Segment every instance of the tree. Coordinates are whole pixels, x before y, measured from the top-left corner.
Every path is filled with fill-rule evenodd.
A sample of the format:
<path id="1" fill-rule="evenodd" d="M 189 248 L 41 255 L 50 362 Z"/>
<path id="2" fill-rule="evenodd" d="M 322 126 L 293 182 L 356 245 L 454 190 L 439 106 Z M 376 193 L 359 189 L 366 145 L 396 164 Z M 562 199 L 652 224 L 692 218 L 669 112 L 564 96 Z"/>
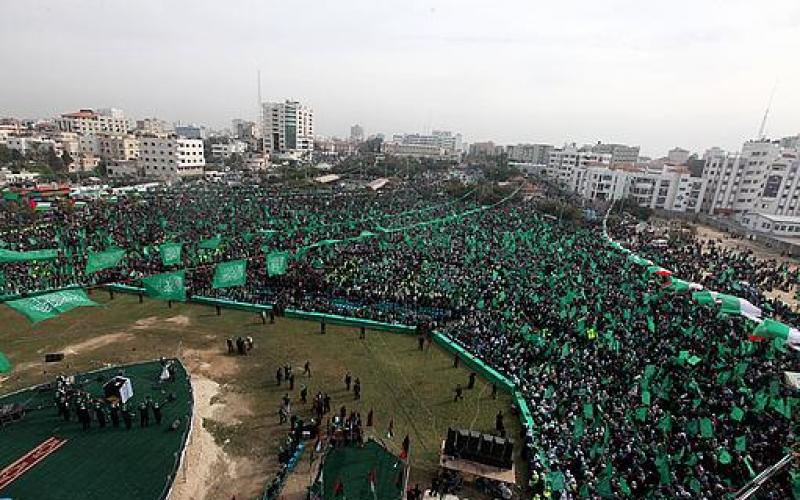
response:
<path id="1" fill-rule="evenodd" d="M 62 160 L 56 153 L 52 148 L 48 148 L 47 152 L 45 156 L 46 162 L 49 167 L 55 172 L 57 172 L 65 170 L 64 162 Z"/>
<path id="2" fill-rule="evenodd" d="M 66 166 L 67 170 L 74 162 L 74 160 L 69 153 L 69 152 L 65 151 L 64 152 L 61 157 L 62 163 Z"/>

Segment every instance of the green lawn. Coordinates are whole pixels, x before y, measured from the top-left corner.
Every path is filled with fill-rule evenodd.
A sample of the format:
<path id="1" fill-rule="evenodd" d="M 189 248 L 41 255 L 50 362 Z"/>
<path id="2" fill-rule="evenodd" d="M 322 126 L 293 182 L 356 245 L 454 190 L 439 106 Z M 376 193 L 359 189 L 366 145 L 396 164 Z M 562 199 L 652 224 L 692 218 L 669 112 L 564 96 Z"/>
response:
<path id="1" fill-rule="evenodd" d="M 343 405 L 365 416 L 372 408 L 376 421 L 372 432 L 384 440 L 394 453 L 399 453 L 402 438 L 408 433 L 412 442 L 411 481 L 426 485 L 437 467 L 439 448 L 449 426 L 492 432 L 496 413 L 502 409 L 510 437 L 518 437 L 519 424 L 509 413 L 511 397 L 501 392 L 496 401 L 490 398 L 491 386 L 479 378 L 474 390 L 465 391 L 465 400 L 453 403 L 453 390 L 458 383 L 466 386 L 469 370 L 452 367 L 452 356 L 435 346 L 424 352 L 418 351 L 416 337 L 400 334 L 368 331 L 366 340 L 360 340 L 357 329 L 328 325 L 326 335 L 320 335 L 318 323 L 280 319 L 275 324 L 262 325 L 260 318 L 250 313 L 226 310 L 218 317 L 213 308 L 189 304 L 174 304 L 171 309 L 163 302 L 146 300 L 140 305 L 136 297 L 117 294 L 112 302 L 104 292 L 95 292 L 93 297 L 104 307 L 79 309 L 35 326 L 7 307 L 0 307 L 0 351 L 5 352 L 17 369 L 0 386 L 1 393 L 51 379 L 56 371 L 71 372 L 103 367 L 104 363 L 118 364 L 178 355 L 192 375 L 205 375 L 220 383 L 222 390 L 216 401 L 238 417 L 234 423 L 208 420 L 202 423 L 212 432 L 230 456 L 254 459 L 260 468 L 255 482 L 262 486 L 275 471 L 277 444 L 285 435 L 288 426 L 279 426 L 277 414 L 280 399 L 289 389 L 275 386 L 275 370 L 286 362 L 292 363 L 297 376 L 294 394 L 290 395 L 302 418 L 310 417 L 310 405 L 299 405 L 299 384 L 306 383 L 310 397 L 319 390 L 329 392 L 334 410 Z M 248 357 L 228 356 L 224 339 L 248 334 L 255 338 L 255 348 Z M 343 378 L 347 369 L 362 382 L 362 400 L 357 401 L 345 390 Z M 48 352 L 58 352 L 77 345 L 62 363 L 46 367 L 50 373 L 43 374 L 42 356 Z M 312 377 L 307 379 L 300 374 L 306 359 L 311 363 Z M 385 439 L 390 418 L 394 420 L 394 439 Z M 236 498 L 252 496 L 254 485 L 250 484 Z M 518 478 L 522 477 L 521 461 L 517 461 Z M 239 411 L 242 402 L 247 411 Z"/>

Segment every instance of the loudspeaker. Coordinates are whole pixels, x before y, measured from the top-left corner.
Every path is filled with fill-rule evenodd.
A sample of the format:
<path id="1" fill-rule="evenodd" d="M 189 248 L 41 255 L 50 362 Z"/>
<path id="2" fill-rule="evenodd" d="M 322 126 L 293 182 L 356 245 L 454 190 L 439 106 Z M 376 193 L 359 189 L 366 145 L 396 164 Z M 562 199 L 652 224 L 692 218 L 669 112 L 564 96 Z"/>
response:
<path id="1" fill-rule="evenodd" d="M 469 436 L 467 448 L 468 452 L 471 456 L 475 457 L 479 456 L 480 452 L 481 443 L 482 437 L 481 433 L 477 431 L 469 431 Z"/>
<path id="2" fill-rule="evenodd" d="M 444 451 L 445 455 L 449 455 L 450 456 L 454 455 L 454 452 L 456 444 L 457 435 L 456 431 L 451 428 L 448 428 Z"/>
<path id="3" fill-rule="evenodd" d="M 502 466 L 506 468 L 511 468 L 513 463 L 513 441 L 507 438 L 503 452 L 502 459 Z"/>
<path id="4" fill-rule="evenodd" d="M 456 432 L 456 437 L 454 445 L 454 451 L 453 455 L 457 457 L 465 457 L 469 453 L 468 448 L 469 448 L 470 436 L 469 438 L 470 431 L 463 429 L 458 429 Z"/>

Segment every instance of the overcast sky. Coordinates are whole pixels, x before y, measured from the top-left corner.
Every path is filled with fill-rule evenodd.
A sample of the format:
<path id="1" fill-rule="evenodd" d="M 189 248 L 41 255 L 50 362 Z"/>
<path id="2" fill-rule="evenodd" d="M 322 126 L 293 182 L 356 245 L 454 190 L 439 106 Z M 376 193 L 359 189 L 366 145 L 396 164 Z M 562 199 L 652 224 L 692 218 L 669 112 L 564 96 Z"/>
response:
<path id="1" fill-rule="evenodd" d="M 716 145 L 736 150 L 744 140 L 755 136 L 772 89 L 778 82 L 766 133 L 775 137 L 800 133 L 800 0 L 557 0 L 465 0 L 225 1 L 5 0 L 0 7 L 0 116 L 47 117 L 82 107 L 120 107 L 132 118 L 150 116 L 227 128 L 234 117 L 255 118 L 257 98 L 256 71 L 262 69 L 263 100 L 299 99 L 315 107 L 317 134 L 345 136 L 351 124 L 360 122 L 370 134 L 448 129 L 462 132 L 468 141 L 578 143 L 599 141 L 641 144 L 643 154 L 659 156 L 676 144 L 697 151 Z"/>

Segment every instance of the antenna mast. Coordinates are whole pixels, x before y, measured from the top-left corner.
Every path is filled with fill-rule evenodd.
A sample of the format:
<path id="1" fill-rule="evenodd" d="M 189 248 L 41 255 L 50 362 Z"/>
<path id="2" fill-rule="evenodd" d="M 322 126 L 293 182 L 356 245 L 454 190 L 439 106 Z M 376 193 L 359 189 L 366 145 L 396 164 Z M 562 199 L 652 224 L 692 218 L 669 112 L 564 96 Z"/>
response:
<path id="1" fill-rule="evenodd" d="M 765 139 L 765 135 L 764 135 L 766 124 L 773 99 L 776 91 L 777 85 L 777 81 L 776 81 L 769 98 L 767 106 L 759 129 L 758 136 L 757 136 L 759 140 Z"/>

